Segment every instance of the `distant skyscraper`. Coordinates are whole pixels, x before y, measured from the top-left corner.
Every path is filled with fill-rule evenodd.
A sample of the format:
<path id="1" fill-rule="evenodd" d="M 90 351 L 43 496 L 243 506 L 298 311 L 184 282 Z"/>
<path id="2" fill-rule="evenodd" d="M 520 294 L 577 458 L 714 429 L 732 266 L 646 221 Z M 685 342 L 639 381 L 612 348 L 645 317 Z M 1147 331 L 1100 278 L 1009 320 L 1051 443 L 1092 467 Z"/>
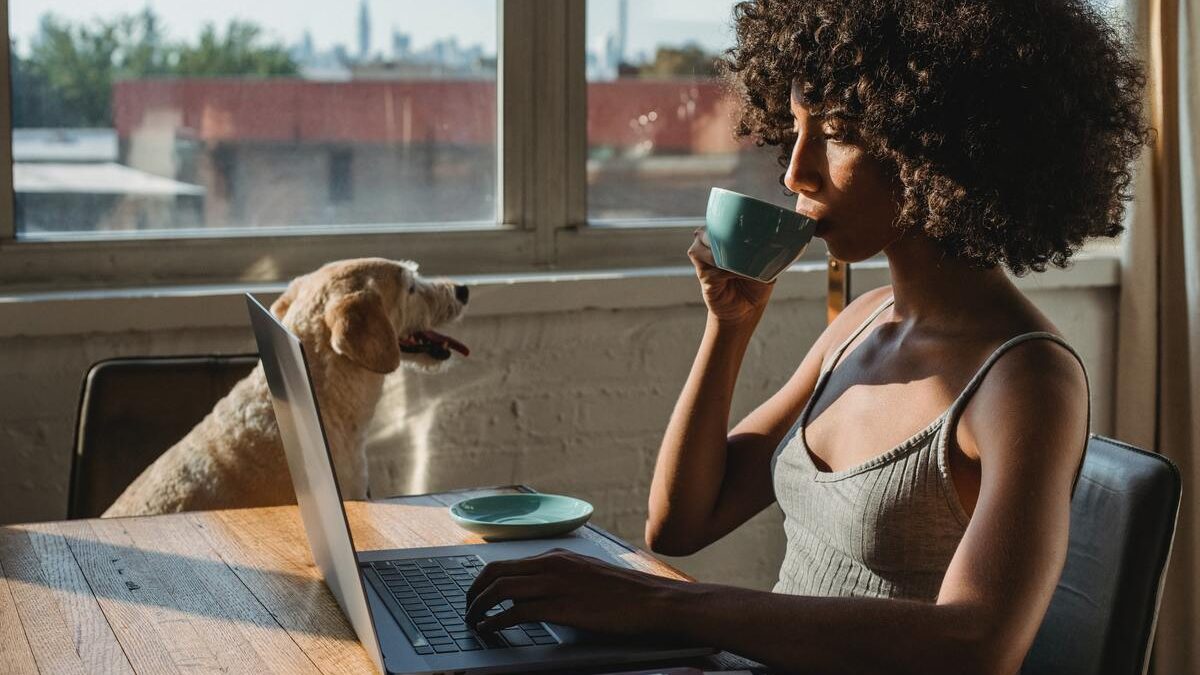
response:
<path id="1" fill-rule="evenodd" d="M 403 33 L 396 29 L 392 30 L 392 57 L 396 59 L 402 59 L 408 57 L 411 47 L 411 38 L 408 34 Z"/>
<path id="2" fill-rule="evenodd" d="M 370 31 L 371 27 L 367 0 L 361 0 L 359 18 L 359 33 L 358 37 L 359 47 L 359 57 L 364 60 L 369 56 L 370 46 Z"/>
<path id="3" fill-rule="evenodd" d="M 617 37 L 615 46 L 616 50 L 616 59 L 618 64 L 625 62 L 626 56 L 628 29 L 628 0 L 619 0 L 618 5 Z"/>
<path id="4" fill-rule="evenodd" d="M 302 40 L 301 46 L 302 60 L 306 62 L 313 58 L 315 51 L 314 41 L 311 32 L 305 29 Z"/>

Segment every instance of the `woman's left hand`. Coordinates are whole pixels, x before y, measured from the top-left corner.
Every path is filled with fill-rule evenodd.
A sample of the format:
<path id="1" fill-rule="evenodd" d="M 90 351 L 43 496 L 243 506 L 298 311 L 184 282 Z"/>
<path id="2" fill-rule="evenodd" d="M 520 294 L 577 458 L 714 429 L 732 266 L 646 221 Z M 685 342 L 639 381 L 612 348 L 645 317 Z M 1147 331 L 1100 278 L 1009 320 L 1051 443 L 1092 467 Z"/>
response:
<path id="1" fill-rule="evenodd" d="M 555 549 L 530 558 L 491 562 L 484 568 L 467 593 L 466 624 L 481 632 L 490 632 L 526 622 L 546 621 L 599 632 L 645 635 L 664 634 L 667 600 L 682 582 L 611 565 L 600 560 L 561 549 Z M 512 607 L 488 618 L 484 613 L 505 600 L 511 601 Z"/>

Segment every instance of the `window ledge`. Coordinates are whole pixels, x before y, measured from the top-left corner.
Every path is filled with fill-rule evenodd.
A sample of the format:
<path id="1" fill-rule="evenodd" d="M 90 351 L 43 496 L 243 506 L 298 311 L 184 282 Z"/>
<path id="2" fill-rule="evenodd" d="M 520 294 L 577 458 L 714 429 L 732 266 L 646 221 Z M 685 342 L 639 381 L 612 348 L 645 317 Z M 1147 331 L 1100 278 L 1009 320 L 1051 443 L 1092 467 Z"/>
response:
<path id="1" fill-rule="evenodd" d="M 149 331 L 188 328 L 234 328 L 247 326 L 247 319 L 241 295 L 247 291 L 270 301 L 284 289 L 285 283 L 265 283 L 14 293 L 0 296 L 0 338 Z M 574 272 L 551 272 L 455 276 L 456 280 L 472 286 L 472 305 L 469 316 L 501 316 L 601 309 L 614 310 L 675 306 L 701 303 L 692 268 L 680 266 Z M 1078 255 L 1069 270 L 1052 269 L 1015 280 L 1018 287 L 1026 291 L 1119 286 L 1119 258 L 1111 252 Z M 824 300 L 826 290 L 826 276 L 824 263 L 798 263 L 780 277 L 772 300 Z M 859 291 L 888 284 L 888 270 L 884 261 L 871 261 L 853 265 L 853 288 Z"/>

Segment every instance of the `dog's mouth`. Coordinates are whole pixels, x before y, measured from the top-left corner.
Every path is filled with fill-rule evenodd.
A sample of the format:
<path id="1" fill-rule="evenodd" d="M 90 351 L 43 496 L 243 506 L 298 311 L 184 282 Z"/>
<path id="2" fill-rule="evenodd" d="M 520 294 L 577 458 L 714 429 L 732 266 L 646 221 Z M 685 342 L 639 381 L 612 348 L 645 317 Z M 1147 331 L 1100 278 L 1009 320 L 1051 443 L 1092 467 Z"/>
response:
<path id="1" fill-rule="evenodd" d="M 399 346 L 402 352 L 412 354 L 426 354 L 437 360 L 445 360 L 450 358 L 452 349 L 464 356 L 469 356 L 469 348 L 458 340 L 432 330 L 422 330 L 400 339 Z"/>

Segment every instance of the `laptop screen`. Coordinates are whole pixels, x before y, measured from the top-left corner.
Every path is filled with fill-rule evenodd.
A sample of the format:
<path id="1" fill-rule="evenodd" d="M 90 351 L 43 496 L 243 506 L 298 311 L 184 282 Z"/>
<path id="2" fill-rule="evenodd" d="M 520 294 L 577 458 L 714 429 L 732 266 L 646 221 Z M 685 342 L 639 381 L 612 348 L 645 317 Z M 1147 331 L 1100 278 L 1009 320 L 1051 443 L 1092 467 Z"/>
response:
<path id="1" fill-rule="evenodd" d="M 380 671 L 384 672 L 382 655 L 366 598 L 350 531 L 341 498 L 302 343 L 248 292 L 246 300 L 262 364 L 271 394 L 273 406 L 302 519 L 314 560 L 334 596 L 351 623 L 360 641 Z"/>

